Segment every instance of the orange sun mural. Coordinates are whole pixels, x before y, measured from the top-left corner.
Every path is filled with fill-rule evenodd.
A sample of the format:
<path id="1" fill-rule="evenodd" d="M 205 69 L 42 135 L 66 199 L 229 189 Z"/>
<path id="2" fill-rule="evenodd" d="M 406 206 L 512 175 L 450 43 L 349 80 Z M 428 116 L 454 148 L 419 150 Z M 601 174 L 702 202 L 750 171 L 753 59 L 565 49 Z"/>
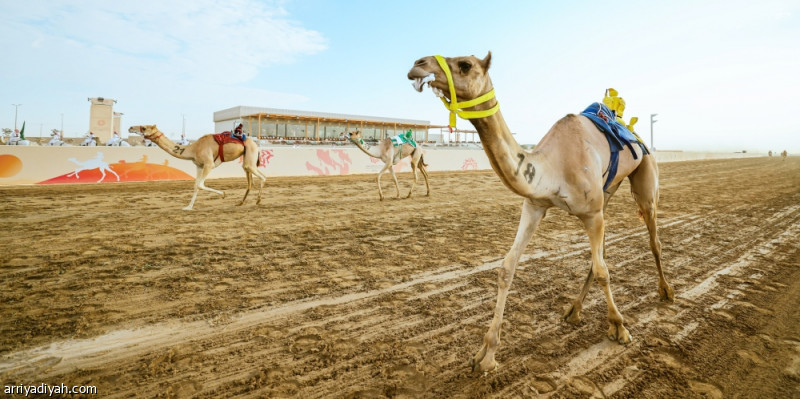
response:
<path id="1" fill-rule="evenodd" d="M 22 161 L 17 157 L 13 155 L 7 154 L 2 154 L 0 157 L 0 177 L 11 177 L 19 173 L 22 168 Z"/>

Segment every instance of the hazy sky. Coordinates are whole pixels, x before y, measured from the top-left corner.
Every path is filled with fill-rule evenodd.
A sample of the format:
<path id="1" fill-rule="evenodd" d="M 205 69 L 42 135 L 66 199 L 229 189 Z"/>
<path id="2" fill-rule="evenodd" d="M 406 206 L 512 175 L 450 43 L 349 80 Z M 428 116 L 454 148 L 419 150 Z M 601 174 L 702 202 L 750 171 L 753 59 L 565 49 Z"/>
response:
<path id="1" fill-rule="evenodd" d="M 537 143 L 557 119 L 601 100 L 605 89 L 613 86 L 627 102 L 625 117 L 639 116 L 638 132 L 650 142 L 649 114 L 658 113 L 653 136 L 657 149 L 670 149 L 765 152 L 771 150 L 800 153 L 800 117 L 796 111 L 800 94 L 800 1 L 671 1 L 667 2 L 421 1 L 164 1 L 24 1 L 0 0 L 0 43 L 4 58 L 0 66 L 0 127 L 14 127 L 14 104 L 19 104 L 17 125 L 27 120 L 26 134 L 34 136 L 64 125 L 67 136 L 84 136 L 89 126 L 89 97 L 116 98 L 115 111 L 124 113 L 122 125 L 156 124 L 173 138 L 180 134 L 185 116 L 187 136 L 194 137 L 213 132 L 213 111 L 243 105 L 426 120 L 446 125 L 448 113 L 428 89 L 419 95 L 405 77 L 416 58 L 436 54 L 447 56 L 494 54 L 490 71 L 505 119 L 521 143 Z M 459 120 L 458 128 L 471 129 L 469 121 Z"/>

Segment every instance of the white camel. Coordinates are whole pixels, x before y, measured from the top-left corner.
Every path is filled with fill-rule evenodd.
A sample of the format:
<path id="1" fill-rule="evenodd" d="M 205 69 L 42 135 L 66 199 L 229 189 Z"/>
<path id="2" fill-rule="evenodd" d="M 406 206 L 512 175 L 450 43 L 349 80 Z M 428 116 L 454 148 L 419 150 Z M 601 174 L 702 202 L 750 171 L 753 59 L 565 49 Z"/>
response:
<path id="1" fill-rule="evenodd" d="M 103 158 L 103 153 L 98 151 L 97 157 L 83 162 L 79 161 L 74 158 L 69 158 L 68 160 L 80 166 L 76 169 L 74 171 L 66 176 L 69 177 L 74 176 L 79 179 L 79 172 L 87 170 L 100 169 L 102 176 L 98 182 L 101 182 L 106 176 L 105 171 L 108 171 L 116 176 L 117 181 L 121 181 L 119 175 L 110 168 L 108 163 L 102 160 Z"/>

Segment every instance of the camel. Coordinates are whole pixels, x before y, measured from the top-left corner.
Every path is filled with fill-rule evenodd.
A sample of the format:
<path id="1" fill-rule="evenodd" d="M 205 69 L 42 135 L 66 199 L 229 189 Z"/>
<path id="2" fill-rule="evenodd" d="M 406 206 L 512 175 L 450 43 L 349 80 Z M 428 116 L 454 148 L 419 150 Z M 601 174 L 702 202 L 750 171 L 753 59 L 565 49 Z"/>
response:
<path id="1" fill-rule="evenodd" d="M 417 91 L 421 92 L 426 84 L 440 97 L 451 114 L 450 126 L 454 126 L 456 113 L 470 121 L 478 132 L 485 151 L 495 172 L 507 188 L 524 198 L 519 226 L 513 243 L 503 262 L 498 274 L 498 291 L 494 315 L 481 348 L 471 360 L 473 372 L 487 372 L 498 367 L 495 357 L 500 343 L 500 332 L 506 300 L 520 256 L 549 208 L 558 207 L 582 221 L 589 238 L 592 263 L 587 277 L 580 292 L 567 309 L 563 316 L 566 321 L 578 324 L 583 301 L 594 279 L 603 290 L 608 308 L 609 339 L 624 344 L 631 342 L 631 335 L 624 325 L 622 316 L 613 300 L 608 269 L 605 261 L 604 212 L 609 200 L 625 178 L 629 179 L 632 194 L 649 233 L 651 251 L 654 256 L 658 275 L 658 292 L 662 300 L 674 301 L 674 293 L 662 270 L 661 245 L 657 234 L 656 211 L 659 194 L 657 163 L 652 155 L 643 155 L 640 146 L 633 146 L 637 154 L 636 160 L 628 150 L 620 151 L 617 175 L 604 191 L 604 175 L 611 158 L 609 145 L 605 137 L 587 117 L 569 114 L 556 122 L 531 152 L 526 151 L 515 141 L 501 113 L 488 72 L 492 58 L 490 52 L 483 60 L 472 56 L 448 58 L 430 55 L 416 61 L 407 76 Z"/>
<path id="2" fill-rule="evenodd" d="M 79 179 L 79 172 L 87 170 L 99 169 L 101 172 L 101 177 L 98 181 L 99 184 L 106 176 L 105 171 L 108 171 L 115 175 L 118 182 L 120 178 L 118 174 L 112 170 L 107 162 L 103 161 L 104 156 L 102 152 L 98 152 L 96 158 L 81 162 L 74 158 L 68 158 L 68 160 L 80 166 L 71 173 L 66 175 L 67 177 L 74 176 Z"/>
<path id="3" fill-rule="evenodd" d="M 380 140 L 377 146 L 369 149 L 365 148 L 363 140 L 360 131 L 349 132 L 349 140 L 354 144 L 362 151 L 371 157 L 380 159 L 385 164 L 377 176 L 377 181 L 380 200 L 383 201 L 384 197 L 381 186 L 381 177 L 384 172 L 389 171 L 393 179 L 397 193 L 396 198 L 400 198 L 400 191 L 398 181 L 394 170 L 392 166 L 398 163 L 402 159 L 406 157 L 410 157 L 410 163 L 414 178 L 414 181 L 406 198 L 411 198 L 418 180 L 417 168 L 422 172 L 425 182 L 427 191 L 426 196 L 430 196 L 430 188 L 428 178 L 428 174 L 421 150 L 407 143 L 402 144 L 398 151 L 395 150 L 392 139 L 388 138 Z"/>
<path id="4" fill-rule="evenodd" d="M 787 151 L 785 149 L 782 153 L 781 151 L 781 156 L 783 161 L 785 161 L 788 155 Z"/>
<path id="5" fill-rule="evenodd" d="M 210 188 L 205 186 L 205 181 L 211 170 L 224 162 L 233 161 L 244 155 L 242 166 L 247 176 L 247 190 L 239 205 L 243 205 L 251 188 L 253 181 L 252 176 L 256 175 L 261 181 L 258 197 L 256 203 L 260 204 L 263 188 L 267 177 L 258 169 L 259 163 L 259 147 L 249 136 L 245 141 L 243 146 L 236 143 L 226 143 L 222 148 L 222 154 L 220 154 L 220 146 L 215 140 L 213 134 L 206 134 L 193 143 L 185 146 L 176 144 L 169 139 L 154 125 L 142 125 L 140 126 L 131 126 L 128 132 L 139 134 L 148 139 L 176 158 L 190 160 L 197 166 L 197 173 L 194 192 L 190 204 L 182 209 L 187 210 L 192 210 L 199 191 L 203 189 L 226 197 L 223 191 Z"/>

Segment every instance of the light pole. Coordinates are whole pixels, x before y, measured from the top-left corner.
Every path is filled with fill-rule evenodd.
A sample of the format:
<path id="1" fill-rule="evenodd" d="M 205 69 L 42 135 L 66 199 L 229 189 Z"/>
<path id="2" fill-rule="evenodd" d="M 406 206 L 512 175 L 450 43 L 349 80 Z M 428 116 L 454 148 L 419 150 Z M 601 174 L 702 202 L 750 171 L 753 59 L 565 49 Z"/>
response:
<path id="1" fill-rule="evenodd" d="M 63 113 L 61 113 L 61 126 L 60 135 L 59 133 L 60 139 L 64 140 L 63 139 L 64 135 L 63 134 Z"/>
<path id="2" fill-rule="evenodd" d="M 23 104 L 13 104 L 11 105 L 15 107 L 15 120 L 14 129 L 16 132 L 17 128 L 17 113 L 18 107 L 22 105 Z"/>
<path id="3" fill-rule="evenodd" d="M 650 116 L 650 120 L 651 140 L 651 151 L 655 151 L 655 148 L 653 138 L 653 124 L 657 122 L 657 120 L 655 120 L 655 116 L 659 115 L 657 114 L 651 114 Z"/>
<path id="4" fill-rule="evenodd" d="M 186 115 L 182 114 L 182 136 L 185 136 L 185 116 Z"/>

